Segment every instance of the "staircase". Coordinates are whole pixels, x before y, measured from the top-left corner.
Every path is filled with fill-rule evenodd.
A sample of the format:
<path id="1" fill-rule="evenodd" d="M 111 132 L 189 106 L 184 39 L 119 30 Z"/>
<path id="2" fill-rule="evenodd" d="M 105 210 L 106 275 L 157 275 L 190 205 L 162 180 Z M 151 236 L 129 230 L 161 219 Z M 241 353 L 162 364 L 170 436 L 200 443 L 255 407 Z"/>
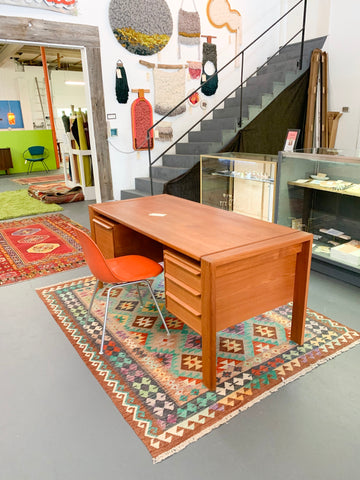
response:
<path id="1" fill-rule="evenodd" d="M 152 167 L 153 185 L 153 194 L 163 194 L 163 188 L 166 182 L 184 173 L 198 162 L 201 154 L 214 154 L 233 139 L 239 129 L 238 124 L 240 113 L 240 89 L 238 89 L 233 97 L 225 100 L 222 108 L 218 108 L 213 111 L 212 119 L 206 119 L 200 122 L 200 131 L 189 132 L 187 143 L 178 142 L 175 147 L 176 154 L 165 154 L 162 158 L 162 165 Z M 298 70 L 298 63 L 301 45 L 299 43 L 288 45 L 282 49 L 280 53 L 269 60 L 267 64 L 254 76 L 248 80 L 243 88 L 242 109 L 242 127 L 244 127 L 251 121 L 287 87 L 294 81 L 309 67 L 312 51 L 316 48 L 321 49 L 327 37 L 320 37 L 304 42 L 304 49 L 303 64 L 302 71 Z M 151 195 L 151 182 L 149 177 L 135 178 L 135 190 L 121 190 L 121 199 L 125 199 Z"/>

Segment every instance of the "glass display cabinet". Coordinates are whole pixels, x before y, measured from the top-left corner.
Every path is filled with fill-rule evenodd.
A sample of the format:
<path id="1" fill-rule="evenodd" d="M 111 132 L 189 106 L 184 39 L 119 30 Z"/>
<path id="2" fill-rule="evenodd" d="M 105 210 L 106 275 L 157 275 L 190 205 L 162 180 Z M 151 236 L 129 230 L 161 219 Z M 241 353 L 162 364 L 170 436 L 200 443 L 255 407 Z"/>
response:
<path id="1" fill-rule="evenodd" d="M 279 153 L 279 166 L 278 183 L 276 191 L 275 214 L 275 222 L 283 225 L 313 233 L 314 237 L 312 261 L 313 269 L 356 285 L 360 287 L 360 157 L 340 156 L 335 150 L 332 154 L 325 154 L 296 152 L 292 153 L 284 152 Z"/>
<path id="2" fill-rule="evenodd" d="M 200 161 L 200 202 L 204 204 L 238 213 L 252 217 L 272 222 L 274 220 L 275 194 L 274 194 L 276 182 L 278 157 L 271 155 L 232 153 L 223 153 L 216 155 L 202 155 Z"/>

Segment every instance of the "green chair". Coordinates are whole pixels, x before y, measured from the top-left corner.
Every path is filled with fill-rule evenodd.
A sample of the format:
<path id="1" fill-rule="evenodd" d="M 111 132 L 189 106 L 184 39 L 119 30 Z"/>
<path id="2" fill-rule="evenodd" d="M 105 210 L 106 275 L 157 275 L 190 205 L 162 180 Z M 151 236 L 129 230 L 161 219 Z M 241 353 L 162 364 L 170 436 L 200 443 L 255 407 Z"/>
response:
<path id="1" fill-rule="evenodd" d="M 41 162 L 46 172 L 50 172 L 46 164 L 45 159 L 49 157 L 49 152 L 47 148 L 42 146 L 30 146 L 23 154 L 23 158 L 25 159 L 25 163 L 28 163 L 27 175 L 28 174 L 32 171 L 34 163 L 37 162 Z"/>

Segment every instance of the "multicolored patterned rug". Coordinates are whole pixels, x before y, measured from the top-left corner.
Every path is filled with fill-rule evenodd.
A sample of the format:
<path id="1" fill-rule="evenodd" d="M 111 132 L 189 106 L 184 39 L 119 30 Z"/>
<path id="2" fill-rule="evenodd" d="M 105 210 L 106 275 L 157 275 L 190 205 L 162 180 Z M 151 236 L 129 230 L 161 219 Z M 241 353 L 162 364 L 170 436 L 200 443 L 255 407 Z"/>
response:
<path id="1" fill-rule="evenodd" d="M 60 181 L 64 181 L 64 174 L 56 174 L 52 175 L 34 176 L 21 177 L 12 179 L 13 182 L 23 185 L 28 185 L 30 184 L 43 183 Z"/>
<path id="2" fill-rule="evenodd" d="M 201 382 L 202 357 L 201 353 L 201 337 L 165 310 L 163 276 L 154 280 L 153 287 L 171 333 L 168 337 L 147 290 L 142 288 L 142 305 L 134 286 L 112 291 L 105 343 L 104 355 L 98 355 L 106 295 L 106 288 L 98 292 L 91 315 L 86 321 L 87 310 L 95 282 L 93 277 L 82 278 L 36 290 L 51 314 L 85 363 L 126 420 L 145 445 L 156 463 L 175 453 L 275 391 L 324 362 L 358 343 L 360 339 L 359 333 L 308 309 L 305 342 L 301 347 L 289 340 L 291 324 L 291 305 L 286 305 L 218 333 L 217 388 L 215 393 L 206 389 Z"/>
<path id="3" fill-rule="evenodd" d="M 71 203 L 85 200 L 84 199 L 84 195 L 81 186 L 76 186 L 71 188 L 66 186 L 65 182 L 54 182 L 56 183 L 35 184 L 28 186 L 28 194 L 32 197 L 42 201 L 43 202 L 49 204 L 55 203 L 56 204 L 67 203 Z"/>
<path id="4" fill-rule="evenodd" d="M 83 266 L 85 262 L 81 247 L 76 238 L 72 227 L 74 225 L 87 231 L 88 230 L 61 214 L 55 214 L 0 223 L 0 286 L 8 284 Z"/>

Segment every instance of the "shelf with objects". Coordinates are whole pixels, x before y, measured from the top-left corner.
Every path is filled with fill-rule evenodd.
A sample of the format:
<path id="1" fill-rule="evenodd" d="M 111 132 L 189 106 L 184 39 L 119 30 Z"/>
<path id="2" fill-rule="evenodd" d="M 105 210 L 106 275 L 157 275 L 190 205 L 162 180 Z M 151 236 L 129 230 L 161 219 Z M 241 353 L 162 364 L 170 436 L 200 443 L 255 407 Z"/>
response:
<path id="1" fill-rule="evenodd" d="M 89 147 L 90 143 L 86 128 L 87 124 L 86 115 L 80 109 L 75 113 L 72 105 L 72 112 L 69 119 L 69 126 L 66 130 L 63 143 L 64 175 L 66 185 L 71 188 L 81 186 L 86 201 L 96 199 L 92 165 L 92 149 Z"/>
<path id="2" fill-rule="evenodd" d="M 267 221 L 272 222 L 274 218 L 274 207 L 278 157 L 273 155 L 228 152 L 214 155 L 202 155 L 200 159 L 200 203 Z"/>
<path id="3" fill-rule="evenodd" d="M 279 152 L 279 170 L 275 212 L 275 222 L 292 228 L 309 232 L 314 235 L 312 265 L 313 270 L 332 276 L 360 287 L 360 156 L 343 155 L 340 150 L 310 149 L 306 152 Z"/>

